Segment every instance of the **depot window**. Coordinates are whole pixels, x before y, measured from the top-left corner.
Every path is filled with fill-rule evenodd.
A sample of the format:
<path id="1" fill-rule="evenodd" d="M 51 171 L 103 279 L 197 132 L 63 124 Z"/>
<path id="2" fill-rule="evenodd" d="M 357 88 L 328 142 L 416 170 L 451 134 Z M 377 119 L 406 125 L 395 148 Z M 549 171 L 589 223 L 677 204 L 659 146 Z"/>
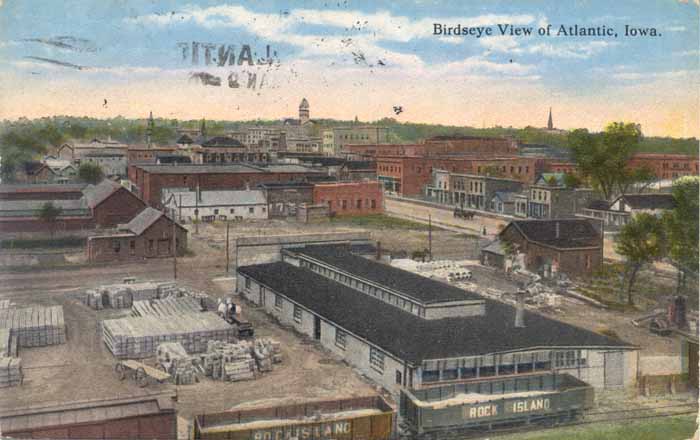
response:
<path id="1" fill-rule="evenodd" d="M 302 311 L 300 307 L 296 305 L 294 305 L 293 316 L 294 321 L 298 323 L 301 323 L 302 321 Z"/>
<path id="2" fill-rule="evenodd" d="M 384 369 L 384 354 L 380 351 L 374 347 L 370 347 L 370 352 L 369 356 L 370 366 L 378 372 L 383 373 Z"/>
<path id="3" fill-rule="evenodd" d="M 281 310 L 283 306 L 282 298 L 281 296 L 276 294 L 275 297 L 274 303 L 276 308 Z"/>
<path id="4" fill-rule="evenodd" d="M 336 327 L 335 340 L 335 345 L 340 348 L 344 350 L 346 349 L 347 339 L 347 333 L 337 328 Z"/>

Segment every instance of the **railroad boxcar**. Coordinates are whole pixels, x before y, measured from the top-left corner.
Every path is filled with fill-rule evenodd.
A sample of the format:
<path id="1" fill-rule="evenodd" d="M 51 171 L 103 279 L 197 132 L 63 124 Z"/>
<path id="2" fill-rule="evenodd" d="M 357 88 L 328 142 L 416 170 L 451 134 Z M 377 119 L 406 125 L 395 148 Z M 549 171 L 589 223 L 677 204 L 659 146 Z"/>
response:
<path id="1" fill-rule="evenodd" d="M 394 430 L 395 420 L 395 410 L 380 396 L 365 397 L 313 402 L 298 404 L 248 409 L 196 416 L 194 420 L 192 438 L 196 440 L 281 440 L 293 438 L 308 440 L 385 440 L 390 438 Z"/>

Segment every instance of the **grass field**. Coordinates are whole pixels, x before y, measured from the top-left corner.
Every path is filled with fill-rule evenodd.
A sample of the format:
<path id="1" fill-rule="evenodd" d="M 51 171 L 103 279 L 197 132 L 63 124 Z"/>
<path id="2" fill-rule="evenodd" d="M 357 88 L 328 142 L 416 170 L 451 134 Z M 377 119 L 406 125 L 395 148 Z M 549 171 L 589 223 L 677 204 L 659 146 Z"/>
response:
<path id="1" fill-rule="evenodd" d="M 428 230 L 428 226 L 424 224 L 408 220 L 392 217 L 382 214 L 371 214 L 373 215 L 340 217 L 335 217 L 331 218 L 331 223 L 341 225 L 349 225 L 361 227 L 366 227 L 386 229 L 422 230 Z"/>
<path id="2" fill-rule="evenodd" d="M 617 423 L 595 424 L 553 429 L 548 431 L 516 434 L 497 438 L 500 440 L 556 440 L 560 439 L 575 440 L 683 440 L 692 438 L 695 431 L 695 415 L 655 418 L 644 420 L 630 420 Z"/>

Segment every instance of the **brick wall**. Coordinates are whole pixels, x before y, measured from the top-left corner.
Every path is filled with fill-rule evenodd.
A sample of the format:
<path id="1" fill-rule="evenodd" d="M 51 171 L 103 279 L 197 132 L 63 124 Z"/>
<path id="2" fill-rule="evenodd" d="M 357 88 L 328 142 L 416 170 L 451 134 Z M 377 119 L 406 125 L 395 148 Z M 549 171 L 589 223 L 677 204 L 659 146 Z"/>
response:
<path id="1" fill-rule="evenodd" d="M 172 257 L 172 241 L 173 231 L 172 220 L 162 217 L 140 236 L 119 234 L 89 237 L 86 251 L 88 260 L 92 262 L 125 261 L 137 261 L 149 258 L 159 258 Z M 183 256 L 187 248 L 187 230 L 176 226 L 178 256 Z"/>
<path id="2" fill-rule="evenodd" d="M 375 214 L 383 212 L 383 192 L 380 182 L 374 181 L 368 181 L 366 182 L 349 182 L 326 184 L 318 184 L 314 186 L 313 193 L 313 200 L 314 204 L 320 204 L 329 206 L 331 214 L 341 216 Z"/>
<path id="3" fill-rule="evenodd" d="M 119 189 L 94 208 L 92 213 L 97 227 L 104 228 L 113 228 L 120 224 L 127 223 L 132 219 L 146 207 L 145 203 L 124 187 Z"/>

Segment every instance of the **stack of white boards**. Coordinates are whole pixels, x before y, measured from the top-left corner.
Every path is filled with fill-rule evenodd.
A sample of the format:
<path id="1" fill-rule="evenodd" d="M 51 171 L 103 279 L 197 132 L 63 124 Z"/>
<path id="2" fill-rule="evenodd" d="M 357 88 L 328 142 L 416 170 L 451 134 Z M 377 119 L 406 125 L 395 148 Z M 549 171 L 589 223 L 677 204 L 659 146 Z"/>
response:
<path id="1" fill-rule="evenodd" d="M 174 296 L 170 296 L 163 299 L 158 299 L 139 301 L 134 301 L 132 305 L 132 316 L 149 316 L 162 317 L 174 315 L 197 313 L 204 311 L 200 299 L 187 296 L 178 297 Z"/>
<path id="2" fill-rule="evenodd" d="M 9 357 L 0 357 L 0 388 L 21 385 L 23 377 L 21 366 L 21 361 L 19 358 Z"/>
<path id="3" fill-rule="evenodd" d="M 59 344 L 65 343 L 66 338 L 64 317 L 62 306 L 50 306 L 46 307 L 38 306 L 23 308 L 8 308 L 0 309 L 0 329 L 9 329 L 11 337 L 17 338 L 17 343 L 19 347 L 34 347 Z"/>
<path id="4" fill-rule="evenodd" d="M 252 353 L 252 343 L 243 340 L 234 344 L 215 341 L 210 341 L 206 353 L 200 355 L 200 366 L 205 374 L 215 380 L 230 381 L 236 381 L 254 379 L 257 377 L 256 366 Z"/>
<path id="5" fill-rule="evenodd" d="M 86 290 L 83 299 L 83 303 L 94 309 L 99 310 L 105 307 L 118 308 L 127 308 L 131 307 L 134 301 L 143 301 L 171 295 L 176 286 L 173 282 L 158 282 L 148 281 L 139 283 L 125 283 L 99 286 L 93 289 Z"/>
<path id="6" fill-rule="evenodd" d="M 14 336 L 12 336 L 10 329 L 0 328 L 0 357 L 17 357 L 17 338 Z"/>
<path id="7" fill-rule="evenodd" d="M 205 351 L 209 340 L 236 341 L 237 330 L 214 313 L 208 312 L 202 312 L 167 316 L 165 317 L 147 316 L 129 317 L 102 321 L 104 343 L 116 358 L 142 358 L 154 356 L 158 345 L 165 342 L 179 342 L 188 353 L 197 353 Z"/>

